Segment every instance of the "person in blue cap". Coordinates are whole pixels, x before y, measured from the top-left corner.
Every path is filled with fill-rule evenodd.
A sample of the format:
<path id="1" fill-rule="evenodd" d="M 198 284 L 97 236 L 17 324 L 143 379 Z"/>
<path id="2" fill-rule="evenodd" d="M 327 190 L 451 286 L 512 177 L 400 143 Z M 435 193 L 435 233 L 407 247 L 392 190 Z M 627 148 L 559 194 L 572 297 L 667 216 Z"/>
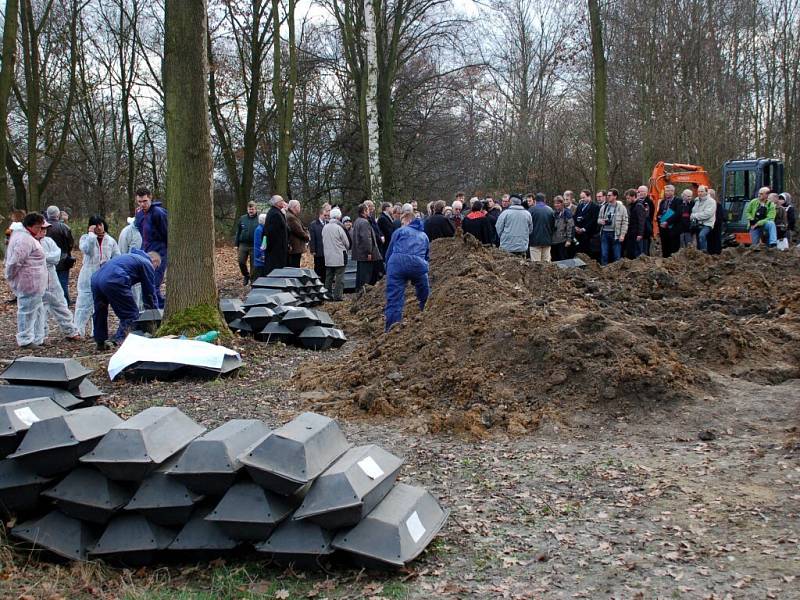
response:
<path id="1" fill-rule="evenodd" d="M 424 309 L 430 290 L 428 278 L 429 264 L 429 249 L 430 243 L 421 219 L 416 218 L 411 205 L 407 204 L 403 208 L 400 228 L 393 232 L 386 254 L 386 279 L 385 331 L 389 331 L 393 324 L 401 321 L 405 300 L 405 287 L 409 281 L 414 285 L 420 310 Z"/>
<path id="2" fill-rule="evenodd" d="M 140 315 L 139 309 L 132 290 L 134 285 L 141 284 L 142 299 L 145 309 L 157 308 L 157 300 L 155 283 L 161 259 L 160 255 L 153 251 L 146 253 L 138 249 L 132 249 L 130 253 L 117 256 L 104 264 L 91 278 L 91 288 L 94 301 L 93 328 L 98 351 L 112 347 L 108 342 L 108 308 L 110 304 L 119 319 L 119 326 L 114 339 L 115 344 L 121 343 L 132 325 Z"/>

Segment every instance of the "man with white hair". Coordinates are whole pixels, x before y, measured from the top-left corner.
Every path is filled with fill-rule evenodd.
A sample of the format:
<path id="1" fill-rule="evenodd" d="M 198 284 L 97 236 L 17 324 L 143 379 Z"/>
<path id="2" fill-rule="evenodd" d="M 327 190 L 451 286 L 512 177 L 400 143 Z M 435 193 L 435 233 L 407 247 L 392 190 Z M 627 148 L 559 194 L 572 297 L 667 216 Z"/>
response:
<path id="1" fill-rule="evenodd" d="M 715 224 L 717 203 L 709 196 L 706 186 L 702 185 L 698 187 L 698 198 L 694 205 L 691 215 L 691 220 L 697 229 L 697 249 L 708 254 L 708 238 Z M 775 212 L 773 204 L 772 217 L 772 234 L 770 238 L 771 240 L 775 237 L 774 218 Z"/>
<path id="2" fill-rule="evenodd" d="M 267 246 L 265 254 L 265 261 L 264 274 L 268 275 L 274 269 L 287 267 L 288 262 L 288 254 L 289 248 L 287 220 L 283 210 L 286 206 L 284 199 L 279 195 L 273 195 L 270 200 L 271 207 L 267 213 L 265 225 L 265 233 L 267 240 Z"/>
<path id="3" fill-rule="evenodd" d="M 235 244 L 238 252 L 238 263 L 243 279 L 243 285 L 247 286 L 251 280 L 255 280 L 256 276 L 250 272 L 254 269 L 254 259 L 253 255 L 254 241 L 254 234 L 258 224 L 257 206 L 255 201 L 249 201 L 247 205 L 247 212 L 240 217 L 236 230 Z M 250 263 L 250 269 L 248 269 L 248 258 Z"/>
<path id="4" fill-rule="evenodd" d="M 522 200 L 517 195 L 510 198 L 510 204 L 507 210 L 503 211 L 499 217 L 496 226 L 496 230 L 500 240 L 500 249 L 521 257 L 527 258 L 529 246 L 529 237 L 533 230 L 533 223 L 531 214 L 522 207 Z"/>
<path id="5" fill-rule="evenodd" d="M 345 266 L 347 261 L 347 252 L 350 247 L 350 238 L 341 222 L 342 214 L 340 209 L 337 207 L 330 210 L 330 221 L 323 227 L 322 238 L 325 258 L 326 276 L 325 285 L 332 297 L 333 301 L 339 301 L 343 300 Z"/>
<path id="6" fill-rule="evenodd" d="M 53 240 L 61 251 L 61 255 L 59 260 L 55 267 L 55 271 L 68 305 L 69 305 L 69 274 L 70 270 L 76 261 L 72 256 L 72 250 L 74 247 L 74 239 L 70 228 L 60 220 L 62 214 L 59 207 L 52 205 L 47 208 L 46 213 L 46 219 L 50 226 L 46 228 L 46 235 Z"/>
<path id="7" fill-rule="evenodd" d="M 301 258 L 306 249 L 307 244 L 310 239 L 309 232 L 300 220 L 301 206 L 298 200 L 293 199 L 288 202 L 286 217 L 288 231 L 289 249 L 287 266 L 292 267 L 300 267 Z"/>
<path id="8" fill-rule="evenodd" d="M 752 246 L 759 246 L 763 232 L 767 234 L 769 247 L 773 248 L 777 246 L 777 229 L 775 223 L 775 218 L 777 210 L 775 204 L 769 200 L 770 188 L 768 187 L 759 188 L 758 197 L 751 200 L 746 207 L 745 212 L 750 228 L 751 242 Z"/>

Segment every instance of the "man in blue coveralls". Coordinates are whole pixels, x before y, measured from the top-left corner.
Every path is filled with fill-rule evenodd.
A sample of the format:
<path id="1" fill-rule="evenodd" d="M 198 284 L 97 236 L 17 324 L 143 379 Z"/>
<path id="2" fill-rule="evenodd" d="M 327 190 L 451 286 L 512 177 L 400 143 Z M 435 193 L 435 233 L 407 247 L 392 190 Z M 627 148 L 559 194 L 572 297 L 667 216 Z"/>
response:
<path id="1" fill-rule="evenodd" d="M 113 342 L 119 345 L 124 339 L 128 330 L 140 314 L 132 289 L 134 285 L 141 284 L 142 298 L 145 309 L 155 308 L 157 304 L 155 281 L 157 272 L 161 259 L 157 252 L 146 253 L 138 249 L 134 249 L 129 253 L 118 256 L 105 263 L 91 278 L 91 286 L 94 303 L 94 313 L 93 317 L 94 337 L 98 350 L 105 350 L 110 348 L 108 341 L 108 309 L 109 303 L 119 319 L 119 326 Z"/>
<path id="2" fill-rule="evenodd" d="M 402 226 L 393 232 L 386 254 L 386 289 L 385 330 L 389 331 L 393 324 L 401 321 L 405 299 L 405 285 L 410 281 L 414 285 L 420 310 L 424 309 L 430 291 L 428 279 L 429 263 L 429 239 L 425 233 L 422 221 L 414 215 L 411 205 L 406 205 L 401 220 Z"/>

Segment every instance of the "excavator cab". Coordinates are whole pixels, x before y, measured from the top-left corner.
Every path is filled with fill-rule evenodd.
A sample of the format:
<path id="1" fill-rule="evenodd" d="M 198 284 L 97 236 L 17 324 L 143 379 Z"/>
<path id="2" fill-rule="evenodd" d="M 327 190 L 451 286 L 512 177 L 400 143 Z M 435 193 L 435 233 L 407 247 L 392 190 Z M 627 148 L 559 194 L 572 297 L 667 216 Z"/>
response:
<path id="1" fill-rule="evenodd" d="M 722 197 L 726 218 L 726 230 L 729 235 L 733 234 L 737 243 L 744 245 L 750 245 L 749 224 L 745 216 L 745 207 L 750 200 L 757 197 L 759 188 L 767 186 L 775 193 L 782 193 L 784 189 L 784 166 L 781 160 L 764 158 L 726 161 L 723 165 L 722 180 Z"/>

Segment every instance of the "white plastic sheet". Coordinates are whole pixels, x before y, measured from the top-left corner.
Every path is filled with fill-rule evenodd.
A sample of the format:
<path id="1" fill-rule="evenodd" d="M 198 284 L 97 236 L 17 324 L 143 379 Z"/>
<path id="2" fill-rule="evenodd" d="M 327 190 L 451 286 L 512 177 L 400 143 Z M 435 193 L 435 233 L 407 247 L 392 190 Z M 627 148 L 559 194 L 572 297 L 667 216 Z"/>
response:
<path id="1" fill-rule="evenodd" d="M 225 356 L 234 356 L 240 359 L 239 353 L 225 347 L 201 341 L 164 338 L 148 338 L 137 335 L 128 335 L 124 342 L 109 361 L 108 370 L 111 381 L 127 367 L 141 361 L 169 363 L 177 362 L 190 366 L 218 369 L 222 367 Z"/>

